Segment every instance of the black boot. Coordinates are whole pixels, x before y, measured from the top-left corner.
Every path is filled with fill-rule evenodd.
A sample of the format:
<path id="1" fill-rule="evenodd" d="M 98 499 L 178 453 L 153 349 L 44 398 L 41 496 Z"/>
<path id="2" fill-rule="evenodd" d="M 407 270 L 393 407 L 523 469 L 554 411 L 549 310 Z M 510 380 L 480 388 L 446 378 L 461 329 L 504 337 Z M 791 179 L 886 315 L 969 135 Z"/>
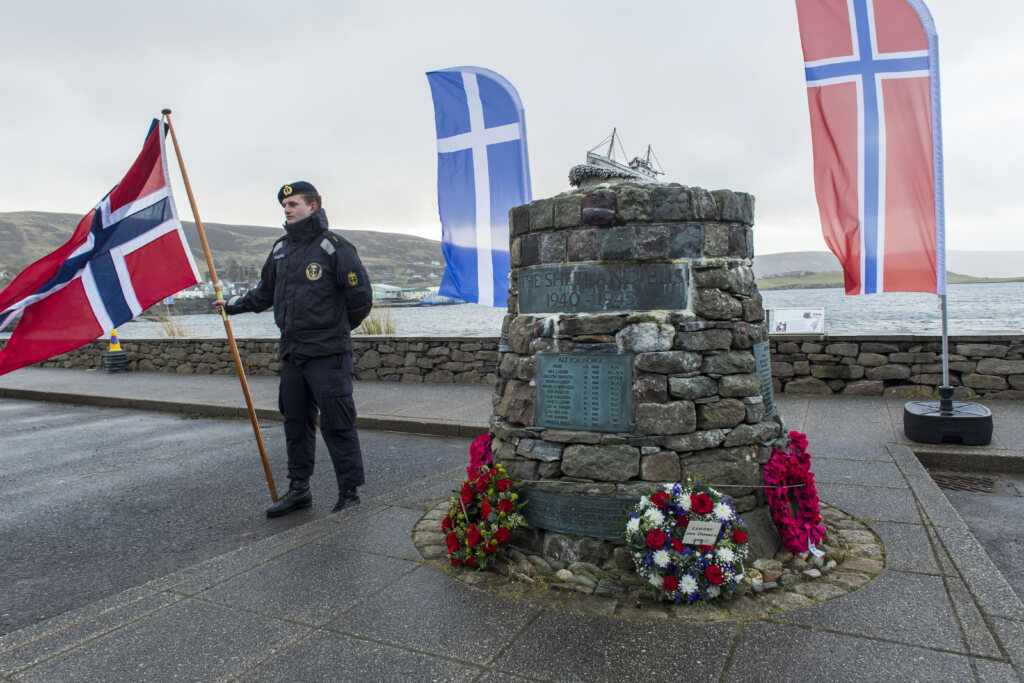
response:
<path id="1" fill-rule="evenodd" d="M 343 490 L 339 494 L 338 501 L 332 510 L 332 513 L 336 513 L 359 504 L 361 502 L 356 488 Z"/>
<path id="2" fill-rule="evenodd" d="M 271 518 L 281 516 L 300 509 L 309 508 L 312 504 L 312 498 L 308 479 L 291 479 L 288 492 L 276 502 L 266 509 L 266 515 Z"/>

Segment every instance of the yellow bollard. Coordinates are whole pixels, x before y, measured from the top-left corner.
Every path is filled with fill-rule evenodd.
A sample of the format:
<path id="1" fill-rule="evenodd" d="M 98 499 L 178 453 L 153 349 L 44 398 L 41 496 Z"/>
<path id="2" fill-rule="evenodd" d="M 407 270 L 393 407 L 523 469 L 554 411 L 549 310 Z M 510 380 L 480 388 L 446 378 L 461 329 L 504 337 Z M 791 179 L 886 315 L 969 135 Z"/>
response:
<path id="1" fill-rule="evenodd" d="M 127 372 L 129 371 L 126 353 L 121 348 L 116 329 L 113 329 L 110 334 L 109 350 L 104 355 L 104 363 L 107 373 L 113 373 Z"/>

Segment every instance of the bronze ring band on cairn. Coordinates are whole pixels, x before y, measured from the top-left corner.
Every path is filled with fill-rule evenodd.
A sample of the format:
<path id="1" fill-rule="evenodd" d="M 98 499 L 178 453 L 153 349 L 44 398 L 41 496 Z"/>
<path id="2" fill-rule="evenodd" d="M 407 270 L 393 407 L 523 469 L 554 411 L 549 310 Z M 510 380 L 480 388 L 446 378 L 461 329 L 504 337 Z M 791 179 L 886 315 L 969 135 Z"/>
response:
<path id="1" fill-rule="evenodd" d="M 625 598 L 648 596 L 623 539 L 627 511 L 656 486 L 695 477 L 734 498 L 736 512 L 743 518 L 750 545 L 747 573 L 756 589 L 781 589 L 755 605 L 748 597 L 733 601 L 727 611 L 699 610 L 706 618 L 743 617 L 760 612 L 801 607 L 838 596 L 869 582 L 882 568 L 882 546 L 870 529 L 833 507 L 823 510 L 827 533 L 825 557 L 797 557 L 783 551 L 764 493 L 764 466 L 785 431 L 773 403 L 767 328 L 752 268 L 754 199 L 750 194 L 669 184 L 613 182 L 583 188 L 514 208 L 510 213 L 510 293 L 501 338 L 499 369 L 490 428 L 494 461 L 523 479 L 524 513 L 531 527 L 515 532 L 509 558 L 492 566 L 512 578 L 459 570 L 459 578 L 526 600 L 542 586 L 552 586 L 587 593 L 598 613 L 635 610 Z M 449 513 L 445 502 L 424 516 L 413 535 L 427 560 L 445 556 L 439 523 Z M 664 606 L 679 618 L 701 618 L 685 606 Z M 835 582 L 795 585 L 821 576 L 832 572 Z M 518 576 L 535 585 L 515 584 Z"/>

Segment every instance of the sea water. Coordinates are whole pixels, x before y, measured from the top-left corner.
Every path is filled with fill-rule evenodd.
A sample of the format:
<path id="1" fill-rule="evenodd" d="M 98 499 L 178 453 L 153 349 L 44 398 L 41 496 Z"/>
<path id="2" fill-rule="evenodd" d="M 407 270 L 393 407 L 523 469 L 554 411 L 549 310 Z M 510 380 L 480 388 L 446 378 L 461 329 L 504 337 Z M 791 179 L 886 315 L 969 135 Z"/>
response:
<path id="1" fill-rule="evenodd" d="M 938 296 L 918 293 L 895 293 L 847 297 L 841 288 L 777 290 L 762 291 L 765 308 L 825 308 L 825 332 L 832 334 L 894 334 L 898 333 L 939 334 L 941 330 L 941 315 Z M 1005 332 L 1021 333 L 1024 326 L 1024 282 L 950 285 L 947 301 L 950 335 Z M 393 308 L 390 312 L 399 334 L 417 336 L 499 336 L 505 309 L 469 304 Z M 262 314 L 239 314 L 231 317 L 232 330 L 237 338 L 277 338 L 279 334 L 270 311 Z M 219 317 L 212 313 L 177 317 L 191 337 L 222 338 L 226 335 Z M 138 319 L 118 328 L 121 337 L 127 339 L 166 337 L 162 325 Z"/>

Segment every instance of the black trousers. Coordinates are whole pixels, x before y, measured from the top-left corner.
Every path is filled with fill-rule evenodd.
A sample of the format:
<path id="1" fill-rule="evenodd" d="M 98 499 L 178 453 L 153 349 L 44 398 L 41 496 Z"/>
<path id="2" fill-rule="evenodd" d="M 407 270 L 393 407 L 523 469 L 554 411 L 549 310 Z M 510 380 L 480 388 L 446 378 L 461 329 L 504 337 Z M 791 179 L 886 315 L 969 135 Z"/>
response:
<path id="1" fill-rule="evenodd" d="M 316 435 L 316 419 L 319 411 L 321 434 L 327 446 L 335 471 L 339 491 L 357 487 L 365 483 L 359 439 L 355 426 L 356 412 L 352 396 L 352 382 L 353 362 L 351 353 L 314 358 L 298 362 L 283 360 L 280 374 L 279 407 L 283 415 L 287 450 L 289 479 L 308 479 L 314 472 Z"/>

